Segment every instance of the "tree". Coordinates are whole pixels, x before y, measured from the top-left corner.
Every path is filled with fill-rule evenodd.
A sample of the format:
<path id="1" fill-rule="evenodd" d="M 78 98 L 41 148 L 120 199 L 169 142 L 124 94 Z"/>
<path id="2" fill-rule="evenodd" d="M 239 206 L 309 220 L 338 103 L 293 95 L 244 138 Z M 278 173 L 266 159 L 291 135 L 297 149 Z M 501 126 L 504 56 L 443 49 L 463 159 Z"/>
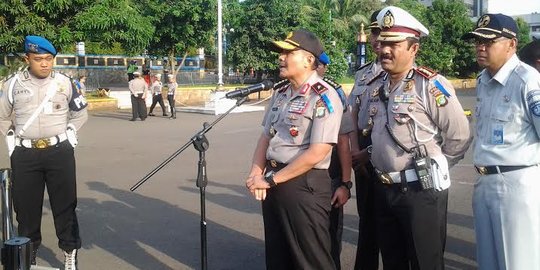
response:
<path id="1" fill-rule="evenodd" d="M 111 47 L 115 44 L 121 44 L 123 49 L 130 53 L 140 53 L 147 45 L 153 33 L 153 27 L 139 13 L 128 0 L 119 1 L 113 0 L 94 1 L 90 0 L 50 0 L 46 1 L 0 1 L 0 52 L 21 52 L 23 40 L 26 35 L 40 35 L 50 39 L 59 51 L 73 52 L 75 42 L 80 41 L 98 42 L 103 47 Z"/>
<path id="2" fill-rule="evenodd" d="M 245 72 L 252 68 L 257 72 L 258 77 L 262 76 L 262 71 L 269 70 L 277 70 L 278 65 L 277 54 L 273 52 L 268 48 L 272 40 L 280 40 L 284 38 L 288 32 L 298 28 L 300 23 L 298 13 L 300 9 L 300 4 L 294 1 L 270 0 L 247 0 L 242 3 L 242 13 L 236 15 L 239 19 L 239 27 L 230 35 L 231 45 L 228 51 L 227 57 L 230 62 L 235 64 L 238 69 Z"/>
<path id="3" fill-rule="evenodd" d="M 527 22 L 520 17 L 519 16 L 516 20 L 516 21 L 518 28 L 517 38 L 518 40 L 518 51 L 531 41 L 530 34 L 530 29 Z"/>
<path id="4" fill-rule="evenodd" d="M 197 48 L 213 46 L 213 37 L 215 34 L 217 15 L 217 5 L 215 0 L 170 0 L 166 1 L 160 0 L 145 0 L 139 2 L 139 7 L 145 17 L 149 18 L 149 23 L 155 27 L 155 32 L 151 42 L 152 46 L 147 47 L 149 53 L 161 55 L 168 55 L 170 59 L 174 59 L 179 53 L 184 55 L 183 61 L 188 54 L 194 54 Z M 168 61 L 172 66 L 173 71 L 176 61 Z"/>
<path id="5" fill-rule="evenodd" d="M 467 8 L 463 2 L 458 0 L 435 0 L 430 7 L 424 10 L 425 23 L 430 32 L 429 36 L 425 40 L 422 44 L 418 63 L 428 66 L 433 69 L 437 70 L 441 73 L 448 76 L 469 76 L 476 66 L 474 49 L 470 42 L 466 41 L 461 38 L 464 34 L 470 31 L 474 28 L 473 23 L 469 18 Z M 405 4 L 405 1 L 400 2 Z"/>

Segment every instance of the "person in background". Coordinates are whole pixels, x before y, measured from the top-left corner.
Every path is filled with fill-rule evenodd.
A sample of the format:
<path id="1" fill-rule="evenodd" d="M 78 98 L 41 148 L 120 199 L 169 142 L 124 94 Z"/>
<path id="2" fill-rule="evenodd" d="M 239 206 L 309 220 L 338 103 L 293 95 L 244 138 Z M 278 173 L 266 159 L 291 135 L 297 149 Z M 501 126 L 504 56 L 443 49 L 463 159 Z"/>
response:
<path id="1" fill-rule="evenodd" d="M 176 119 L 175 97 L 176 90 L 178 86 L 176 79 L 173 74 L 169 74 L 168 76 L 169 82 L 167 85 L 168 86 L 167 99 L 168 100 L 170 109 L 171 115 L 169 119 Z"/>
<path id="2" fill-rule="evenodd" d="M 83 95 L 84 96 L 86 91 L 86 87 L 85 85 L 87 77 L 86 75 L 83 75 L 79 76 L 78 80 L 75 80 L 75 84 L 77 88 L 79 94 Z"/>
<path id="3" fill-rule="evenodd" d="M 159 104 L 162 109 L 163 116 L 168 116 L 167 112 L 166 111 L 163 99 L 162 90 L 161 74 L 157 74 L 154 76 L 154 80 L 150 88 L 150 91 L 152 95 L 152 104 L 148 115 L 151 116 L 155 116 L 155 114 L 153 114 L 153 110 L 158 102 Z"/>
<path id="4" fill-rule="evenodd" d="M 136 121 L 137 117 L 141 119 L 141 121 L 145 121 L 147 116 L 146 109 L 146 105 L 145 101 L 148 90 L 148 86 L 142 77 L 140 72 L 136 71 L 134 73 L 134 79 L 129 82 L 129 89 L 131 93 L 132 113 L 132 117 L 129 121 Z"/>
<path id="5" fill-rule="evenodd" d="M 540 71 L 540 40 L 534 40 L 522 48 L 519 53 L 519 58 L 525 63 L 535 68 L 539 71 Z"/>
<path id="6" fill-rule="evenodd" d="M 138 66 L 136 65 L 136 61 L 134 60 L 130 60 L 127 68 L 128 80 L 129 81 L 130 81 L 134 79 L 134 71 L 135 73 L 138 69 Z"/>
<path id="7" fill-rule="evenodd" d="M 351 111 L 347 102 L 346 96 L 341 86 L 332 80 L 324 76 L 330 63 L 330 58 L 324 51 L 319 58 L 319 64 L 317 70 L 318 75 L 327 83 L 335 89 L 339 96 L 344 110 L 340 126 L 337 145 L 333 147 L 330 165 L 328 169 L 329 174 L 332 180 L 332 197 L 331 201 L 332 207 L 330 215 L 331 254 L 337 270 L 341 270 L 341 262 L 340 257 L 342 245 L 343 223 L 343 207 L 351 196 L 351 189 L 353 185 L 351 178 L 352 176 L 352 165 L 349 138 L 349 133 L 354 130 L 354 126 L 351 115 Z"/>

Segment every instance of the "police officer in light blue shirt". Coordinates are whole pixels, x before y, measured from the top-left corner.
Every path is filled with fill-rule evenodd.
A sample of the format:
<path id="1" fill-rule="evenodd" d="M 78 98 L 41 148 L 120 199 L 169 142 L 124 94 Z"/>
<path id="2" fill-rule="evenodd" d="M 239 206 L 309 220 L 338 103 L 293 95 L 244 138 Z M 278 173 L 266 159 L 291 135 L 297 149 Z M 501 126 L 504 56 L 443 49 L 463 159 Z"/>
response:
<path id="1" fill-rule="evenodd" d="M 538 71 L 520 61 L 516 55 L 518 27 L 511 17 L 501 14 L 486 14 L 479 19 L 475 30 L 464 35 L 464 39 L 474 39 L 478 64 L 485 69 L 480 74 L 477 80 L 476 137 L 474 147 L 474 163 L 480 176 L 475 186 L 473 197 L 473 205 L 477 245 L 477 257 L 479 269 L 484 270 L 512 269 L 517 270 L 540 269 L 540 77 Z"/>

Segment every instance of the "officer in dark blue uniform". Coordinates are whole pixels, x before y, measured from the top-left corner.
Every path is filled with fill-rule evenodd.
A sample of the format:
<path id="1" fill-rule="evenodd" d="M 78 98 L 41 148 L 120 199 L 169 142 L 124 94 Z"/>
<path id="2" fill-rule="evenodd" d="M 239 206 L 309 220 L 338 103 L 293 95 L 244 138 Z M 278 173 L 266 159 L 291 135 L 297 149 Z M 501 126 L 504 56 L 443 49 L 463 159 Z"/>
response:
<path id="1" fill-rule="evenodd" d="M 47 40 L 38 36 L 27 36 L 25 40 L 25 59 L 29 67 L 12 75 L 3 85 L 0 97 L 0 131 L 8 137 L 12 171 L 13 185 L 13 202 L 18 224 L 19 235 L 30 238 L 33 245 L 32 263 L 35 264 L 35 256 L 42 239 L 40 231 L 44 191 L 46 185 L 50 201 L 59 247 L 63 250 L 65 258 L 65 269 L 77 269 L 77 251 L 81 246 L 78 222 L 76 214 L 77 199 L 74 148 L 77 143 L 76 133 L 87 120 L 86 102 L 83 96 L 79 94 L 72 80 L 64 74 L 52 70 L 56 53 L 54 46 Z"/>

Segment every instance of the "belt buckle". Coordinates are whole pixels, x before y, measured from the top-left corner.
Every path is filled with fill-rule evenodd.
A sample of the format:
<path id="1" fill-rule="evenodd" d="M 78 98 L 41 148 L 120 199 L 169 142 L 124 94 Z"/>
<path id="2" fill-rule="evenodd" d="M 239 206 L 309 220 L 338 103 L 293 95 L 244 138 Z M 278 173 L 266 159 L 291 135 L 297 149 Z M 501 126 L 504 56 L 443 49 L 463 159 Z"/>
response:
<path id="1" fill-rule="evenodd" d="M 277 168 L 277 164 L 278 165 L 276 160 L 270 160 L 270 163 L 271 167 L 276 168 Z"/>
<path id="2" fill-rule="evenodd" d="M 392 179 L 388 174 L 384 173 L 380 174 L 379 173 L 379 177 L 380 181 L 384 184 L 393 184 L 393 180 Z"/>
<path id="3" fill-rule="evenodd" d="M 486 175 L 488 172 L 487 168 L 482 166 L 475 166 L 477 171 L 480 175 Z"/>
<path id="4" fill-rule="evenodd" d="M 38 139 L 34 141 L 32 141 L 33 147 L 39 149 L 43 149 L 48 147 L 49 145 L 50 147 L 50 139 L 46 138 L 48 139 Z"/>

